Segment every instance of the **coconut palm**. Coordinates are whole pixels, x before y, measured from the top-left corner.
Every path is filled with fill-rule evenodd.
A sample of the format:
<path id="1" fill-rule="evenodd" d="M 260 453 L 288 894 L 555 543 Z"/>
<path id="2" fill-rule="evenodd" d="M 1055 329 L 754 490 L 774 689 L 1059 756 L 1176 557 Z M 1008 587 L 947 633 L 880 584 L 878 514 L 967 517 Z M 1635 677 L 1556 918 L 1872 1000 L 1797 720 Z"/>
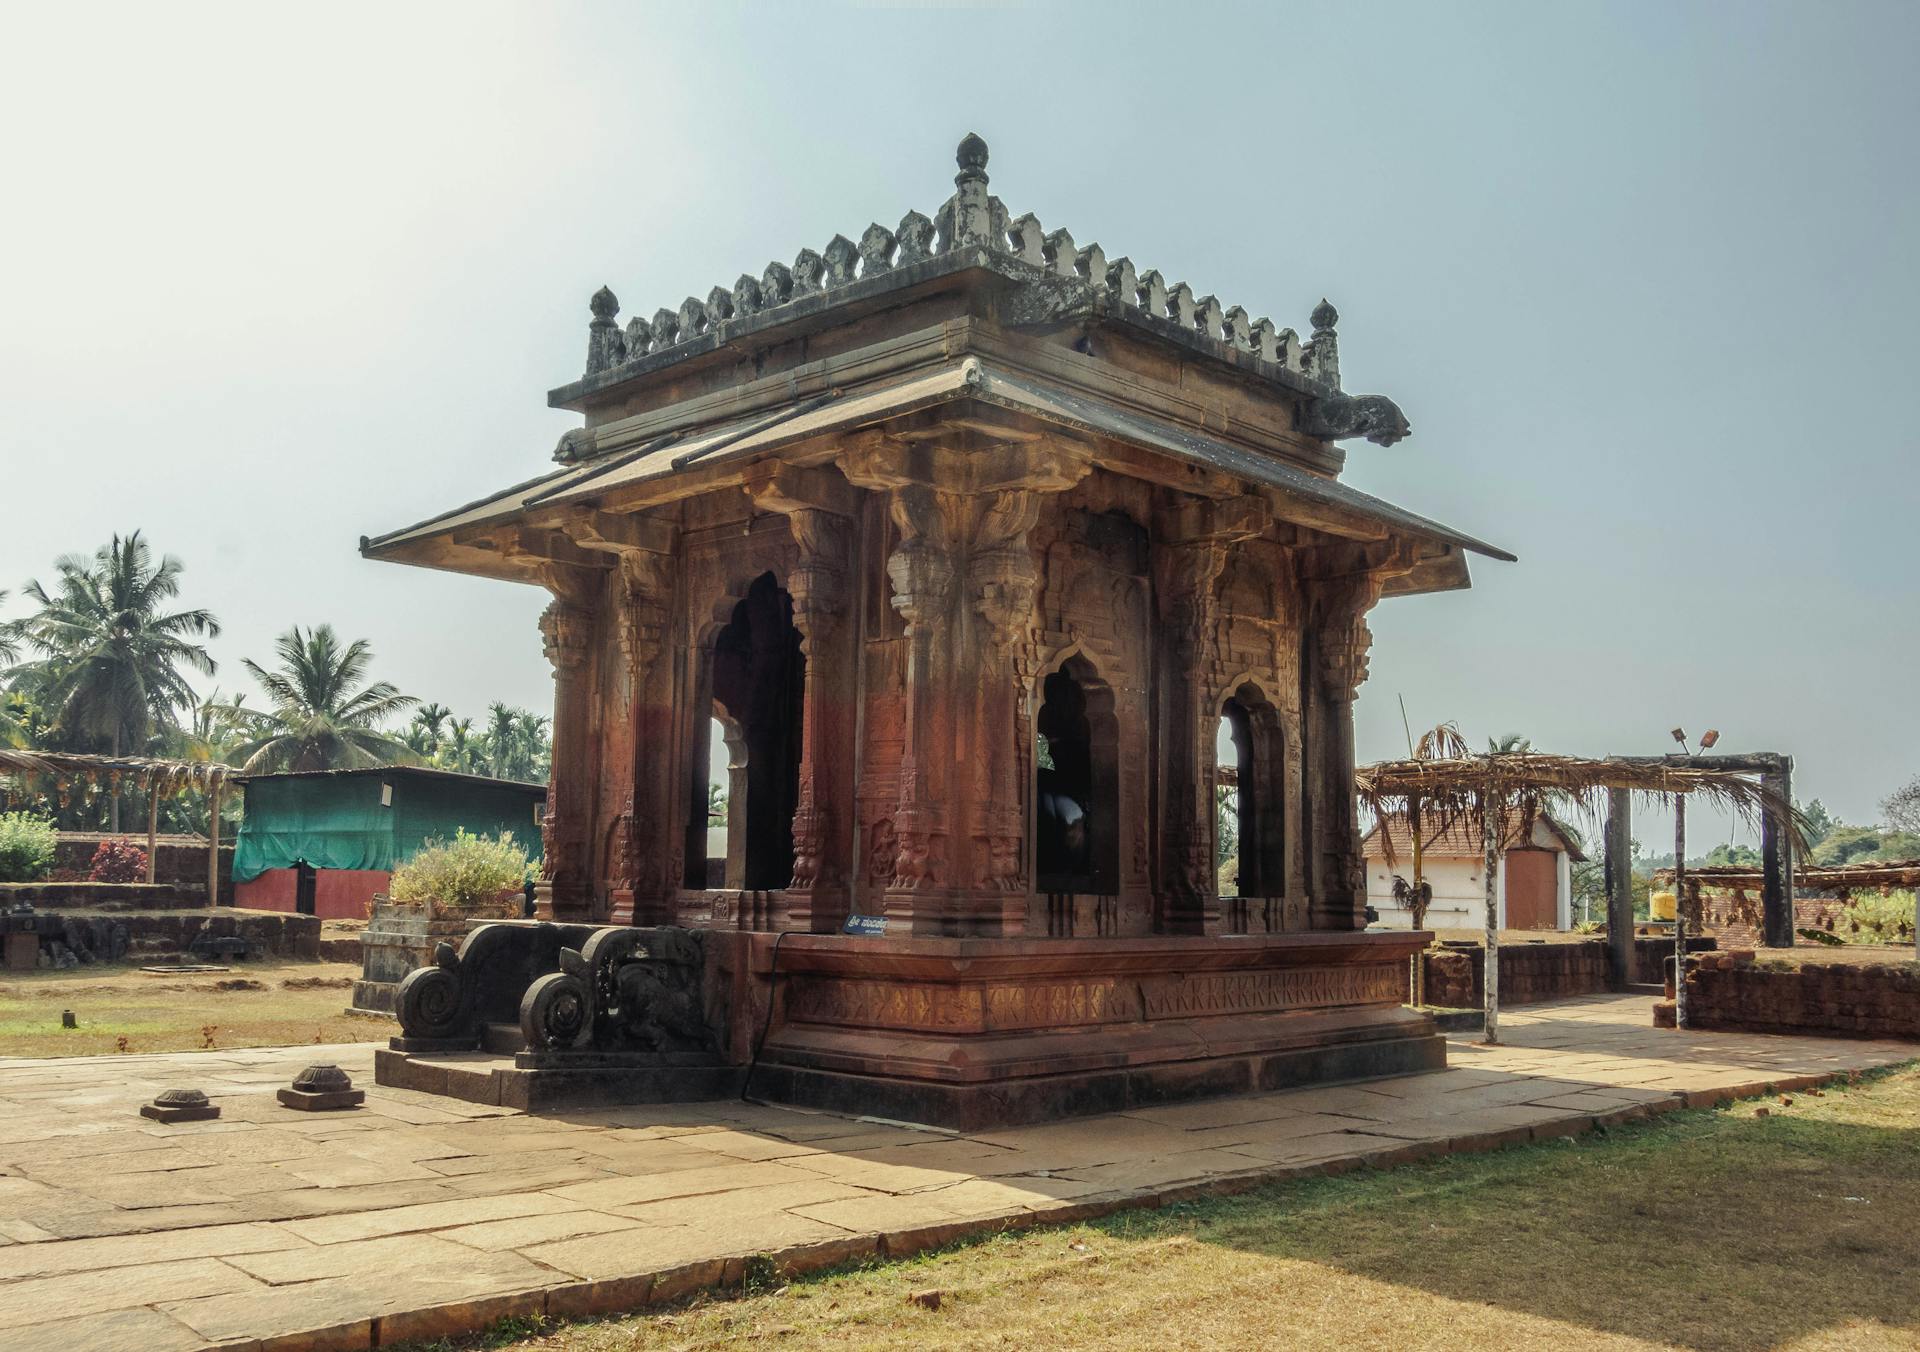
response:
<path id="1" fill-rule="evenodd" d="M 9 664 L 16 660 L 19 654 L 19 621 L 0 622 L 0 664 Z M 8 591 L 0 590 L 0 603 L 4 603 L 8 595 Z"/>
<path id="2" fill-rule="evenodd" d="M 414 712 L 412 728 L 423 734 L 425 745 L 415 747 L 429 757 L 438 751 L 443 737 L 443 728 L 450 716 L 450 710 L 436 702 L 422 705 Z"/>
<path id="3" fill-rule="evenodd" d="M 365 639 L 342 645 L 331 625 L 321 624 L 305 632 L 298 625 L 277 638 L 278 669 L 270 671 L 249 659 L 243 662 L 266 692 L 273 707 L 260 716 L 259 732 L 237 749 L 246 771 L 281 770 L 304 771 L 375 766 L 411 757 L 405 742 L 380 727 L 418 702 L 386 681 L 365 682 L 373 654 Z"/>
<path id="4" fill-rule="evenodd" d="M 1488 738 L 1488 754 L 1506 754 L 1530 752 L 1532 748 L 1530 739 L 1518 733 L 1510 733 L 1498 738 Z"/>
<path id="5" fill-rule="evenodd" d="M 53 716 L 55 730 L 78 743 L 122 754 L 143 752 L 156 731 L 172 725 L 176 711 L 193 707 L 198 702 L 182 668 L 212 675 L 216 663 L 196 639 L 218 637 L 220 624 L 204 609 L 169 611 L 164 606 L 178 594 L 182 565 L 176 557 L 164 556 L 156 566 L 146 542 L 137 530 L 125 537 L 116 535 L 89 560 L 74 554 L 56 562 L 57 580 L 51 589 L 33 580 L 24 593 L 40 609 L 9 627 L 12 639 L 36 656 L 9 674 L 10 687 L 27 692 Z M 110 805 L 110 830 L 120 830 L 120 801 L 116 794 Z"/>
<path id="6" fill-rule="evenodd" d="M 472 720 L 468 718 L 454 718 L 449 720 L 447 741 L 441 750 L 438 760 L 448 768 L 467 773 L 473 772 L 475 767 L 475 754 L 472 738 Z"/>

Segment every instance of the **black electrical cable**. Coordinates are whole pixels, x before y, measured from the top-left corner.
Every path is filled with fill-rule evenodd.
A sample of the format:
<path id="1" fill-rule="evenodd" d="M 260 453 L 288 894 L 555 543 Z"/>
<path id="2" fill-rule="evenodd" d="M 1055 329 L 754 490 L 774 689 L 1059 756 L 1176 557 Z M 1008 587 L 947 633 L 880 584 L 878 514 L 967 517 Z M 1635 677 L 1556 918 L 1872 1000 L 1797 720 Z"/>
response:
<path id="1" fill-rule="evenodd" d="M 776 935 L 770 960 L 769 975 L 768 1004 L 762 1027 L 755 1043 L 740 1095 L 740 1101 L 766 1106 L 749 1095 L 752 1079 L 758 1064 L 766 1038 L 769 1034 L 775 1003 L 778 997 L 777 986 L 778 958 L 781 944 L 790 932 L 783 930 Z"/>

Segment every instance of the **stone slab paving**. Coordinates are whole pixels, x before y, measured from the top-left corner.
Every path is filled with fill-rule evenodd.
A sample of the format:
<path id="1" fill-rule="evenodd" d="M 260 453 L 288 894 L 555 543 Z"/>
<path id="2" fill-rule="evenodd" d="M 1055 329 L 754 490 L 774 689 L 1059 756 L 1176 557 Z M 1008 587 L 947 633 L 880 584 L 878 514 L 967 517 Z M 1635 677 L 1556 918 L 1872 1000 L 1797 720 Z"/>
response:
<path id="1" fill-rule="evenodd" d="M 1503 1013 L 1501 1047 L 1454 1040 L 1448 1070 L 1389 1080 L 1204 1101 L 969 1135 L 737 1102 L 641 1107 L 539 1116 L 373 1086 L 370 1044 L 57 1060 L 0 1060 L 0 1350 L 362 1349 L 478 1328 L 506 1315 L 574 1315 L 640 1307 L 739 1279 L 749 1257 L 764 1255 L 788 1273 L 913 1252 L 988 1228 L 1082 1219 L 1114 1210 L 1251 1187 L 1276 1178 L 1497 1147 L 1777 1088 L 1789 1089 L 1916 1057 L 1914 1044 L 1653 1030 L 1648 997 L 1591 998 Z M 333 1114 L 286 1110 L 272 1093 L 312 1060 L 335 1060 L 369 1090 L 364 1108 Z M 165 1126 L 137 1117 L 138 1105 L 165 1087 L 201 1087 L 224 1109 L 220 1121 Z"/>

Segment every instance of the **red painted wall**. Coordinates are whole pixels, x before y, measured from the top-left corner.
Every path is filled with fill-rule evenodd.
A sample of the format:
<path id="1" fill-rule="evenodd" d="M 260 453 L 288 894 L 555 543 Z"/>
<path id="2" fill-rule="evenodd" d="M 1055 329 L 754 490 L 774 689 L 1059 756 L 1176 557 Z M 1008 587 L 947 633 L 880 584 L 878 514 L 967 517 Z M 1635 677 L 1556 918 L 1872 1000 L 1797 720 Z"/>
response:
<path id="1" fill-rule="evenodd" d="M 372 896 L 387 889 L 392 874 L 381 870 L 320 870 L 316 873 L 315 914 L 322 919 L 367 919 Z M 244 908 L 288 912 L 296 910 L 297 869 L 286 868 L 266 871 L 253 880 L 236 885 L 234 905 Z"/>

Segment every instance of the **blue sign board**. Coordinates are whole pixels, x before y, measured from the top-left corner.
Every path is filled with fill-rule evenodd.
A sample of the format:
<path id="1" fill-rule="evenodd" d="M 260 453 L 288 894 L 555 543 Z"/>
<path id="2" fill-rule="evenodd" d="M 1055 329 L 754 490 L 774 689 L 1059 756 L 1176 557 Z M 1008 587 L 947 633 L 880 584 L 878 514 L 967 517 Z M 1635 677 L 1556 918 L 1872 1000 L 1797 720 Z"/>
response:
<path id="1" fill-rule="evenodd" d="M 842 934 L 874 937 L 885 935 L 888 920 L 883 916 L 856 915 L 849 915 L 843 925 Z"/>

